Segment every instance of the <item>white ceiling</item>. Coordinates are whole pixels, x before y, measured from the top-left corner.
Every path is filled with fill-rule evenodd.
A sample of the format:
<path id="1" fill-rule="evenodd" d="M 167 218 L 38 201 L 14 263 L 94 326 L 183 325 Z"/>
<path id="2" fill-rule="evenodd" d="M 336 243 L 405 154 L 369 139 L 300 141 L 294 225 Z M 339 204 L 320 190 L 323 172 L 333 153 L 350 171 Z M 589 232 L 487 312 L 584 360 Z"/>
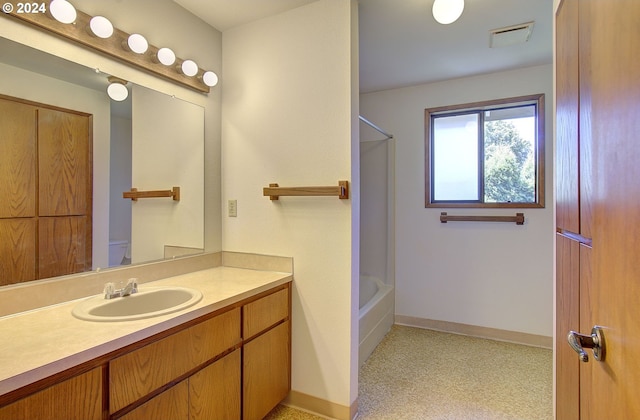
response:
<path id="1" fill-rule="evenodd" d="M 465 9 L 460 19 L 451 25 L 439 25 L 431 15 L 432 0 L 359 0 L 360 72 L 360 89 L 363 93 L 529 66 L 552 63 L 552 28 L 553 0 L 465 0 Z M 264 17 L 310 3 L 316 0 L 173 0 L 221 31 Z M 535 20 L 533 32 L 527 44 L 496 49 L 489 49 L 489 30 L 523 23 Z"/>
<path id="2" fill-rule="evenodd" d="M 553 0 L 465 0 L 465 9 L 460 19 L 451 25 L 439 25 L 433 18 L 430 11 L 434 0 L 359 0 L 360 72 L 360 91 L 364 93 L 529 66 L 552 62 L 552 28 Z M 317 0 L 174 0 L 211 25 L 223 31 L 232 27 L 310 3 Z M 489 49 L 489 30 L 535 20 L 532 36 L 526 44 L 498 49 Z M 19 67 L 24 60 L 26 67 L 41 58 L 29 55 L 4 39 L 0 42 L 0 61 L 12 62 Z M 70 73 L 61 59 L 58 73 Z M 100 78 L 101 84 L 106 84 L 105 78 Z M 86 79 L 97 76 L 85 74 Z"/>

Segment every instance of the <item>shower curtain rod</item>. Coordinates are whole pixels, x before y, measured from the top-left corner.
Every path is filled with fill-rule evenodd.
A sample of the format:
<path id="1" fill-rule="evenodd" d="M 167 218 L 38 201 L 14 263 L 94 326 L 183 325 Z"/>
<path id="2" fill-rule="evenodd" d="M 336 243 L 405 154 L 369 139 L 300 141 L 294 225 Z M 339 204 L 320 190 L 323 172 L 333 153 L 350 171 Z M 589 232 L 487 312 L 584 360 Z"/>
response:
<path id="1" fill-rule="evenodd" d="M 390 134 L 385 131 L 370 121 L 363 117 L 364 116 L 359 115 L 359 119 L 363 122 L 387 137 L 383 140 L 393 139 L 393 135 Z"/>

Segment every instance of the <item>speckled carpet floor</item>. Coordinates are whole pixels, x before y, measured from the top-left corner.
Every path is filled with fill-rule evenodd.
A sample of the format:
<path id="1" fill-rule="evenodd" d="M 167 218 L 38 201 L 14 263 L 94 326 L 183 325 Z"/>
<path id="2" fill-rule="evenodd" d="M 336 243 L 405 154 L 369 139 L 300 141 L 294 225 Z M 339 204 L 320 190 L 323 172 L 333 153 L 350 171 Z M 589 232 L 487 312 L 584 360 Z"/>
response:
<path id="1" fill-rule="evenodd" d="M 361 368 L 359 390 L 359 420 L 548 420 L 552 419 L 552 350 L 395 325 Z M 323 418 L 288 407 L 278 406 L 265 419 L 318 420 Z"/>

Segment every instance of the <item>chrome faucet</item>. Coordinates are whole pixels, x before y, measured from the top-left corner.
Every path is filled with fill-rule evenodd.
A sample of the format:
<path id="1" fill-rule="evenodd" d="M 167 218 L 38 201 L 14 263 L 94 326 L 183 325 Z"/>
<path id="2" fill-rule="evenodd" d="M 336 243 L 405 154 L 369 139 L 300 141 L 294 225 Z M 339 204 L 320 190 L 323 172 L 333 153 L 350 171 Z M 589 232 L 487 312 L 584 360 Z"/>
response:
<path id="1" fill-rule="evenodd" d="M 130 278 L 124 288 L 116 289 L 114 283 L 110 282 L 105 284 L 103 292 L 105 299 L 109 299 L 128 296 L 132 294 L 137 293 L 137 278 Z"/>

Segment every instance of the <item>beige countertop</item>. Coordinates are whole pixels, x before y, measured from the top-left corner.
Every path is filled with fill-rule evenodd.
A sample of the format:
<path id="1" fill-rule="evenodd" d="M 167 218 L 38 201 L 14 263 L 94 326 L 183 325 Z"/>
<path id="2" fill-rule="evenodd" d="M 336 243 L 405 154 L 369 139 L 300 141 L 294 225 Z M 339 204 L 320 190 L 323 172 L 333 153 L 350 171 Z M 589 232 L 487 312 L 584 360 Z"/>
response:
<path id="1" fill-rule="evenodd" d="M 77 319 L 71 313 L 73 307 L 85 298 L 0 318 L 0 396 L 34 382 L 141 340 L 168 329 L 292 280 L 292 273 L 254 270 L 220 266 L 138 285 L 141 292 L 145 287 L 178 286 L 193 288 L 202 291 L 203 299 L 195 305 L 178 312 L 152 318 L 119 322 L 94 322 Z"/>

